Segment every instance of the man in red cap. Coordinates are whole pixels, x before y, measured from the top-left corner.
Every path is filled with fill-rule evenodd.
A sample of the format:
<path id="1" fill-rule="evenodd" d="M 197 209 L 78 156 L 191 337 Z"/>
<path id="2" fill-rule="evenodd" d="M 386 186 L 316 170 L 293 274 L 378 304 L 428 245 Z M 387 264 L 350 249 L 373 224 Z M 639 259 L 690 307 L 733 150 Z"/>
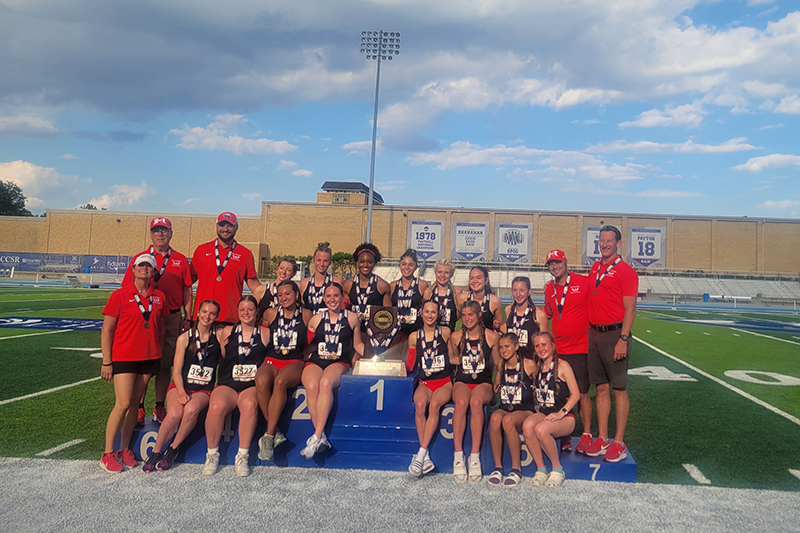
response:
<path id="1" fill-rule="evenodd" d="M 161 367 L 156 376 L 155 385 L 156 406 L 153 412 L 153 418 L 161 424 L 167 414 L 164 405 L 167 391 L 171 378 L 171 370 L 177 339 L 183 329 L 188 327 L 192 308 L 192 282 L 190 266 L 187 257 L 171 248 L 170 243 L 173 234 L 171 221 L 163 216 L 151 219 L 150 232 L 152 244 L 149 249 L 136 255 L 149 254 L 155 257 L 157 263 L 151 285 L 165 293 L 165 304 L 168 314 L 165 320 L 165 331 L 163 337 Z M 123 285 L 133 281 L 133 266 L 137 263 L 133 260 L 124 274 Z M 145 416 L 143 393 L 140 403 L 137 424 L 143 424 Z M 149 375 L 146 380 L 149 384 Z"/>
<path id="2" fill-rule="evenodd" d="M 546 264 L 554 280 L 547 283 L 544 288 L 545 302 L 544 309 L 551 321 L 550 330 L 554 337 L 559 358 L 568 362 L 573 370 L 580 392 L 580 415 L 583 431 L 580 441 L 576 447 L 576 452 L 585 453 L 593 443 L 591 432 L 592 405 L 589 395 L 589 377 L 587 360 L 589 319 L 588 304 L 589 285 L 587 277 L 570 271 L 567 264 L 567 259 L 563 250 L 551 250 L 546 256 Z M 562 449 L 567 450 L 571 449 L 570 437 L 562 440 Z"/>
<path id="3" fill-rule="evenodd" d="M 238 227 L 238 219 L 234 213 L 224 212 L 218 216 L 216 225 L 217 239 L 198 246 L 192 257 L 191 265 L 193 278 L 198 282 L 195 301 L 195 307 L 205 300 L 212 299 L 221 305 L 218 322 L 231 326 L 238 321 L 237 308 L 243 289 L 243 283 L 246 282 L 251 291 L 255 291 L 261 284 L 258 279 L 253 256 L 250 250 L 234 241 Z M 193 314 L 196 318 L 197 308 Z"/>
<path id="4" fill-rule="evenodd" d="M 632 340 L 630 336 L 635 316 L 638 293 L 638 274 L 619 254 L 622 233 L 614 226 L 606 225 L 600 229 L 598 245 L 602 260 L 594 263 L 589 275 L 589 314 L 588 357 L 590 382 L 596 386 L 596 404 L 599 436 L 586 453 L 591 456 L 604 455 L 607 462 L 619 462 L 627 457 L 624 435 L 630 407 L 627 389 L 627 373 Z M 610 388 L 614 391 L 616 430 L 613 444 L 608 441 L 608 423 L 611 406 Z"/>

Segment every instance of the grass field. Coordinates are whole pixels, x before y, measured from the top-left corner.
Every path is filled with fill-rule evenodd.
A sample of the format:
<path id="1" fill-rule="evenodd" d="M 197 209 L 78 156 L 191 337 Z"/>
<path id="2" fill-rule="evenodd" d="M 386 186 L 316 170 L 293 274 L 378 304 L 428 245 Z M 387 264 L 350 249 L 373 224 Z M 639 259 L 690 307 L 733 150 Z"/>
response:
<path id="1" fill-rule="evenodd" d="M 694 485 L 701 483 L 715 486 L 800 491 L 800 360 L 800 318 L 796 315 L 763 315 L 751 312 L 638 310 L 629 384 L 632 408 L 625 441 L 639 464 L 639 481 Z M 48 456 L 61 459 L 96 459 L 102 449 L 104 425 L 113 400 L 112 386 L 98 379 L 26 399 L 15 400 L 22 396 L 99 377 L 100 332 L 71 329 L 34 329 L 30 327 L 0 327 L 0 371 L 5 377 L 0 394 L 0 457 L 31 457 L 68 442 L 80 441 Z M 0 326 L 15 318 L 100 319 L 108 290 L 42 289 L 0 289 Z M 146 405 L 152 410 L 152 396 Z"/>

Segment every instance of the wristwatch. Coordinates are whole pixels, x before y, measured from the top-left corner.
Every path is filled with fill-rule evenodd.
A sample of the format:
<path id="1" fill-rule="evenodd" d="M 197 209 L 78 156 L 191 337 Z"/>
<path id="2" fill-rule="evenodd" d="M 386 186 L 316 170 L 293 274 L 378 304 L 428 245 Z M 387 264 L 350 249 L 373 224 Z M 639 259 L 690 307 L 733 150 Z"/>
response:
<path id="1" fill-rule="evenodd" d="M 628 336 L 630 335 L 621 334 L 619 338 L 625 342 L 628 342 L 630 337 Z"/>
<path id="2" fill-rule="evenodd" d="M 569 412 L 564 406 L 560 411 L 565 415 L 567 415 Z"/>

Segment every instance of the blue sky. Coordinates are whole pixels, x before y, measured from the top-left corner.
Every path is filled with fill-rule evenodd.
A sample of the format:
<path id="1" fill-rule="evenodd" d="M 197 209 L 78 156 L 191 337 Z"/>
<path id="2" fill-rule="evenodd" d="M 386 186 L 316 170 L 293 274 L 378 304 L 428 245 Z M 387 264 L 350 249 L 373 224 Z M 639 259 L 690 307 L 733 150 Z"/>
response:
<path id="1" fill-rule="evenodd" d="M 33 212 L 91 204 L 117 210 L 259 214 L 261 201 L 313 201 L 324 180 L 367 181 L 376 64 L 359 54 L 361 30 L 400 31 L 401 55 L 382 65 L 376 187 L 388 204 L 793 218 L 800 215 L 800 127 L 800 9 L 788 0 L 505 0 L 441 1 L 366 0 L 246 1 L 166 0 L 161 2 L 0 0 L 0 179 L 20 184 Z"/>

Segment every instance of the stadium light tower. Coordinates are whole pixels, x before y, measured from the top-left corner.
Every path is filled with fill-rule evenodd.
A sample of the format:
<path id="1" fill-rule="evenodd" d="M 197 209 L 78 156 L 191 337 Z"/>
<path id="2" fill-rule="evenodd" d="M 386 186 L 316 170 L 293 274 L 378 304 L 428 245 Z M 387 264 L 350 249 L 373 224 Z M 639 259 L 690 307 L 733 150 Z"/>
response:
<path id="1" fill-rule="evenodd" d="M 368 215 L 365 239 L 366 242 L 372 242 L 371 237 L 374 184 L 374 174 L 376 150 L 376 142 L 380 72 L 381 62 L 385 60 L 391 60 L 400 53 L 400 32 L 385 32 L 381 29 L 377 31 L 361 31 L 361 53 L 365 54 L 366 60 L 377 60 L 376 84 L 374 104 L 374 110 L 369 188 L 368 209 Z"/>

